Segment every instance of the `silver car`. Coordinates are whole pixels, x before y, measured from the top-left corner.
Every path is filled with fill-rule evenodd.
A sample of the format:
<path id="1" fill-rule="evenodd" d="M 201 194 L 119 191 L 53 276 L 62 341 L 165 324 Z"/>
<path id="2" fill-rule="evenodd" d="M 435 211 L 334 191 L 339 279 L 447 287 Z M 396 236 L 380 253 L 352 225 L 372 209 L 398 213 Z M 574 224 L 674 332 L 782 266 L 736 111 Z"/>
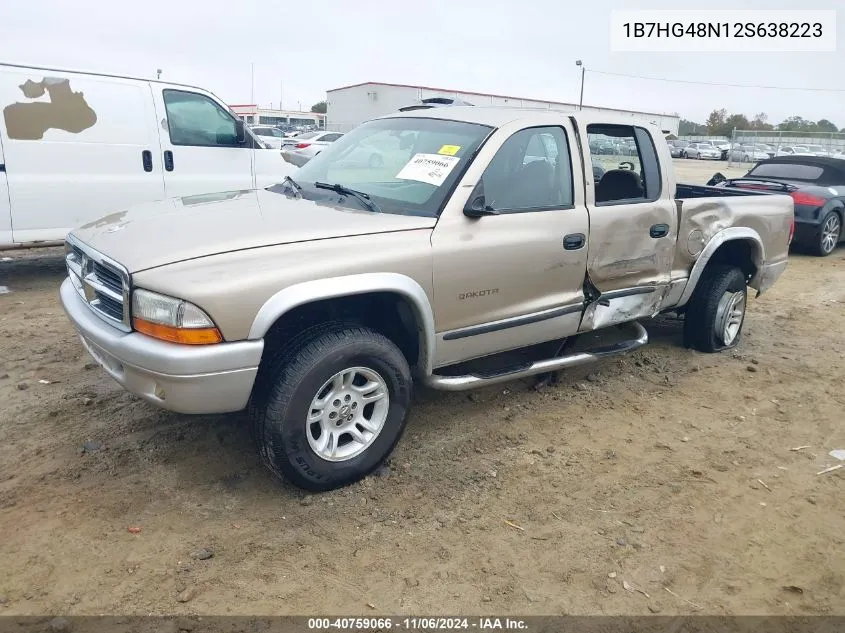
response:
<path id="1" fill-rule="evenodd" d="M 283 139 L 285 138 L 285 134 L 282 130 L 269 126 L 257 125 L 255 126 L 251 126 L 251 130 L 264 145 L 269 149 L 281 149 Z"/>
<path id="2" fill-rule="evenodd" d="M 319 131 L 301 134 L 293 138 L 284 139 L 282 149 L 282 156 L 285 161 L 298 167 L 303 166 L 323 149 L 343 136 L 343 133 Z"/>
<path id="3" fill-rule="evenodd" d="M 687 158 L 716 160 L 720 158 L 721 152 L 712 142 L 693 142 L 683 149 L 683 157 Z"/>
<path id="4" fill-rule="evenodd" d="M 734 161 L 749 162 L 754 162 L 767 159 L 770 157 L 768 152 L 761 145 L 747 144 L 743 144 L 739 145 L 734 145 L 730 155 L 730 160 Z"/>

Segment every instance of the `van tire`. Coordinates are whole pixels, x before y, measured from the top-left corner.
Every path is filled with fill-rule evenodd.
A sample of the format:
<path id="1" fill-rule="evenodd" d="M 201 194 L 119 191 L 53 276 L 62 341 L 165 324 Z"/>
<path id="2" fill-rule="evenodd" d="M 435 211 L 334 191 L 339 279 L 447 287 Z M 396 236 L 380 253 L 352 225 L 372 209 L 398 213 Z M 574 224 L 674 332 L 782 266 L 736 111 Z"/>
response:
<path id="1" fill-rule="evenodd" d="M 271 360 L 256 393 L 251 411 L 255 437 L 262 461 L 274 475 L 308 491 L 325 491 L 338 488 L 360 480 L 379 466 L 393 450 L 405 428 L 412 390 L 412 377 L 407 361 L 397 346 L 385 336 L 367 328 L 348 324 L 331 324 L 313 328 Z M 341 391 L 330 381 L 337 376 L 346 377 L 351 371 L 357 379 L 377 385 L 372 393 L 384 395 L 374 402 L 365 402 L 353 381 Z M 315 402 L 326 398 L 325 415 L 333 414 L 339 429 L 325 435 L 328 445 L 321 455 L 319 446 L 328 418 L 320 422 L 307 422 L 316 411 Z M 344 394 L 336 398 L 327 393 Z M 352 404 L 362 405 L 353 411 Z M 360 419 L 367 427 L 358 424 Z M 378 428 L 372 433 L 368 428 Z"/>
<path id="2" fill-rule="evenodd" d="M 735 347 L 739 343 L 744 323 L 747 304 L 747 287 L 744 274 L 740 268 L 728 265 L 711 265 L 706 268 L 685 310 L 684 325 L 684 342 L 686 347 L 709 353 L 716 352 Z"/>

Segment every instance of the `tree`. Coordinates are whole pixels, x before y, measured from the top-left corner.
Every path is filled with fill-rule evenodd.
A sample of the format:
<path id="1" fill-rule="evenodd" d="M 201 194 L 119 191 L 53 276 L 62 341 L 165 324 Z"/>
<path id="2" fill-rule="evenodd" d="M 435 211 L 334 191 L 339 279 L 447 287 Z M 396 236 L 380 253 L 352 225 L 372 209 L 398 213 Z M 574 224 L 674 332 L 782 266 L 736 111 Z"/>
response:
<path id="1" fill-rule="evenodd" d="M 796 115 L 796 116 L 789 117 L 778 125 L 776 129 L 783 131 L 787 131 L 806 132 L 815 131 L 816 124 L 811 121 L 807 120 L 802 117 Z"/>
<path id="2" fill-rule="evenodd" d="M 724 126 L 727 115 L 727 110 L 723 108 L 718 110 L 713 110 L 710 114 L 705 124 L 709 135 L 719 135 L 723 133 L 721 131 Z"/>
<path id="3" fill-rule="evenodd" d="M 773 126 L 767 122 L 768 118 L 767 114 L 763 112 L 756 114 L 751 122 L 751 129 L 756 130 L 772 130 Z"/>
<path id="4" fill-rule="evenodd" d="M 320 113 L 325 114 L 327 111 L 327 105 L 326 101 L 320 101 L 311 106 L 311 112 L 316 113 Z"/>
<path id="5" fill-rule="evenodd" d="M 682 118 L 679 123 L 679 135 L 703 135 L 707 133 L 707 126 L 691 121 Z"/>
<path id="6" fill-rule="evenodd" d="M 723 135 L 730 136 L 734 129 L 741 130 L 747 130 L 751 128 L 751 124 L 745 115 L 741 114 L 731 114 L 725 121 Z"/>
<path id="7" fill-rule="evenodd" d="M 834 133 L 838 130 L 837 126 L 830 121 L 826 119 L 822 119 L 815 123 L 818 132 L 825 132 Z"/>

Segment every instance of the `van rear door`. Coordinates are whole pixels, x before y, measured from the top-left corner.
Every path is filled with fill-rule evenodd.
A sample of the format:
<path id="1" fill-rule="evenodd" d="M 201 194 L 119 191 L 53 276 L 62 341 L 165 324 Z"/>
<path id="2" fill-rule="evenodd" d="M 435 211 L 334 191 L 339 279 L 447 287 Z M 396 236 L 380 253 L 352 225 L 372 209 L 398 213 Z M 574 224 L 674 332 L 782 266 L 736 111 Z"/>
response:
<path id="1" fill-rule="evenodd" d="M 0 125 L 12 212 L 11 221 L 14 243 L 27 243 L 63 240 L 69 230 L 106 215 L 120 212 L 132 205 L 164 198 L 163 173 L 155 124 L 156 119 L 148 82 L 116 77 L 7 66 L 0 66 L 0 109 L 4 118 Z"/>
<path id="2" fill-rule="evenodd" d="M 236 118 L 229 110 L 210 95 L 198 89 L 151 82 L 161 133 L 161 156 L 165 169 L 165 188 L 167 197 L 178 197 L 209 193 L 252 189 L 254 185 L 253 172 L 254 154 L 272 151 L 253 147 L 256 141 L 248 131 L 245 144 L 237 143 Z"/>
<path id="3" fill-rule="evenodd" d="M 0 137 L 0 248 L 11 245 L 12 244 L 11 221 L 11 212 L 4 158 L 2 139 Z"/>

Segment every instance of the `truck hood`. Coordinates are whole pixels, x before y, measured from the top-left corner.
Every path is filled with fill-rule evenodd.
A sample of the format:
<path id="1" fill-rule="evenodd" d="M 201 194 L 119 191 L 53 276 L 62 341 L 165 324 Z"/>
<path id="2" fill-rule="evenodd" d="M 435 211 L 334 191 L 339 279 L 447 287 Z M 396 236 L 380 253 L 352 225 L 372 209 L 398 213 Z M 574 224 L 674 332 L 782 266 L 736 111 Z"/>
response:
<path id="1" fill-rule="evenodd" d="M 79 240 L 120 263 L 132 273 L 185 260 L 245 249 L 308 241 L 399 231 L 434 228 L 436 218 L 379 213 L 339 206 L 329 201 L 311 201 L 268 190 L 245 190 L 169 199 L 137 206 L 103 217 L 70 232 Z"/>

